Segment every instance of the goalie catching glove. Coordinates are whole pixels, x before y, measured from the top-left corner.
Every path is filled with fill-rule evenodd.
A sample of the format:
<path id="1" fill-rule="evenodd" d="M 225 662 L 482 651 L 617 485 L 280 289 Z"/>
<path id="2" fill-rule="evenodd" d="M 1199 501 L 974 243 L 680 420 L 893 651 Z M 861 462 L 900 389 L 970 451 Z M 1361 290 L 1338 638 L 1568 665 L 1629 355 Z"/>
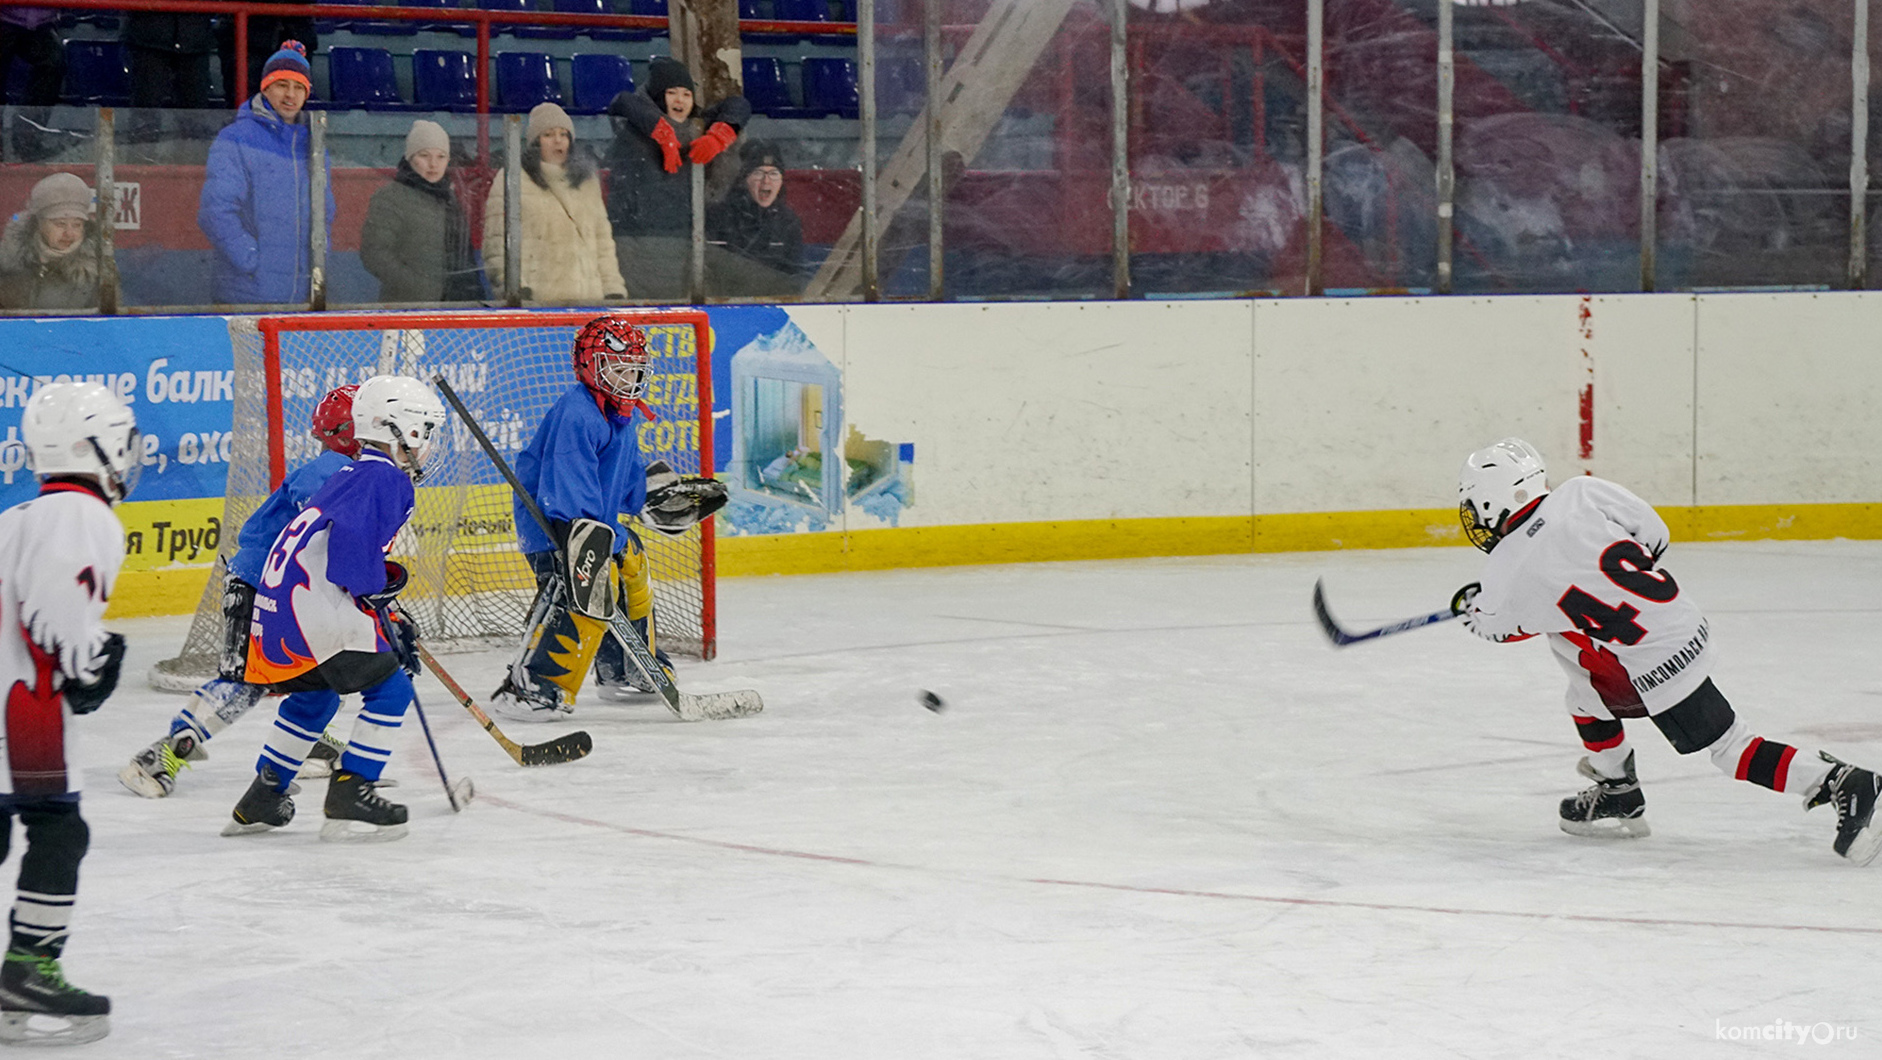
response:
<path id="1" fill-rule="evenodd" d="M 652 528 L 670 536 L 680 536 L 690 527 L 712 515 L 727 503 L 727 491 L 723 482 L 703 477 L 681 477 L 663 461 L 656 461 L 647 467 L 647 498 L 640 517 Z"/>

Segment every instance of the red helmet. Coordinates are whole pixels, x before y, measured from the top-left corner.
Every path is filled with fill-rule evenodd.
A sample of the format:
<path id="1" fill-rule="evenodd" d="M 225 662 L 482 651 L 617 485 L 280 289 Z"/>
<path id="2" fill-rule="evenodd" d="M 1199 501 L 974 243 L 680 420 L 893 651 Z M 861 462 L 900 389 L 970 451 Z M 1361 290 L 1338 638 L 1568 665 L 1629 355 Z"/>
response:
<path id="1" fill-rule="evenodd" d="M 312 415 L 310 435 L 320 442 L 328 449 L 351 458 L 358 457 L 360 446 L 354 436 L 353 411 L 353 398 L 359 387 L 355 384 L 334 389 L 323 397 Z"/>
<path id="2" fill-rule="evenodd" d="M 650 372 L 650 357 L 646 332 L 625 318 L 604 316 L 590 321 L 577 335 L 572 348 L 573 369 L 578 379 L 600 400 L 622 415 L 630 416 L 638 407 L 651 421 L 653 414 L 643 401 Z"/>

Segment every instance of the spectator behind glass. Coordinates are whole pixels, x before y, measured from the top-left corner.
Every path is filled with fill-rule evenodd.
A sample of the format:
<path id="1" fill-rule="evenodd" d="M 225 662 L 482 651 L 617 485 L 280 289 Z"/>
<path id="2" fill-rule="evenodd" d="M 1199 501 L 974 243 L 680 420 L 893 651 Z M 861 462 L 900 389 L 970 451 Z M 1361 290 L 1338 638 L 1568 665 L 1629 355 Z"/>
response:
<path id="1" fill-rule="evenodd" d="M 597 164 L 589 149 L 574 144 L 572 120 L 560 106 L 544 101 L 529 113 L 521 165 L 525 178 L 521 183 L 519 247 L 522 297 L 536 302 L 567 305 L 592 305 L 624 299 L 628 289 L 618 269 L 615 247 L 601 193 Z M 499 178 L 493 185 L 485 205 L 483 257 L 493 287 L 500 292 L 504 284 L 505 182 Z"/>
<path id="2" fill-rule="evenodd" d="M 215 251 L 213 299 L 221 304 L 272 304 L 305 302 L 309 297 L 311 216 L 310 137 L 301 113 L 311 90 L 310 66 L 298 42 L 289 41 L 265 63 L 260 92 L 238 111 L 235 121 L 218 134 L 210 150 L 197 221 Z M 335 207 L 329 175 L 325 205 L 329 240 Z"/>
<path id="3" fill-rule="evenodd" d="M 728 148 L 751 117 L 751 107 L 743 97 L 731 97 L 696 116 L 693 80 L 686 66 L 665 56 L 652 59 L 645 93 L 623 92 L 607 108 L 616 134 L 608 158 L 611 174 L 607 211 L 619 250 L 620 268 L 637 298 L 671 301 L 685 298 L 692 217 L 691 173 L 686 163 L 706 165 Z"/>
<path id="4" fill-rule="evenodd" d="M 151 12 L 129 12 L 121 38 L 128 49 L 131 75 L 132 107 L 202 109 L 209 107 L 210 59 L 216 46 L 210 15 Z"/>
<path id="5" fill-rule="evenodd" d="M 96 227 L 91 218 L 94 193 L 78 176 L 61 172 L 42 179 L 32 189 L 26 209 L 13 217 L 0 237 L 0 309 L 80 309 L 98 305 L 99 249 Z"/>
<path id="6" fill-rule="evenodd" d="M 802 228 L 800 219 L 786 201 L 783 157 L 774 144 L 755 140 L 742 145 L 740 177 L 724 199 L 707 209 L 707 239 L 731 254 L 713 259 L 713 293 L 732 296 L 791 296 L 801 292 Z"/>
<path id="7" fill-rule="evenodd" d="M 0 10 L 0 79 L 4 79 L 16 59 L 28 68 L 24 99 L 13 99 L 9 90 L 7 102 L 25 105 L 13 126 L 13 149 L 9 161 L 36 162 L 54 157 L 62 146 L 60 134 L 46 129 L 51 119 L 51 107 L 58 103 L 64 74 L 63 44 L 53 27 L 59 13 L 56 9 L 33 7 L 8 7 Z"/>
<path id="8" fill-rule="evenodd" d="M 379 301 L 387 303 L 473 301 L 485 297 L 472 247 L 470 225 L 449 180 L 450 142 L 445 130 L 434 121 L 415 120 L 406 139 L 404 154 L 392 181 L 373 194 L 361 233 L 360 251 L 363 264 L 381 283 Z"/>

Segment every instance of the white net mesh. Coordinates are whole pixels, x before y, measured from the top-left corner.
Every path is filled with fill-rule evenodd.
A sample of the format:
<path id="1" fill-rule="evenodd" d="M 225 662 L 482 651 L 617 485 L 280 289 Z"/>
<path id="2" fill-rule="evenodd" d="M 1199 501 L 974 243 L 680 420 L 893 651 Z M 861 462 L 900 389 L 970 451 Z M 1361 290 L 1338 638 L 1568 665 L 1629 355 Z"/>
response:
<path id="1" fill-rule="evenodd" d="M 282 465 L 289 470 L 316 456 L 320 446 L 307 433 L 314 406 L 330 389 L 380 374 L 443 375 L 507 460 L 526 446 L 545 413 L 574 382 L 569 359 L 572 340 L 586 316 L 558 312 L 527 318 L 512 314 L 467 314 L 402 321 L 395 314 L 377 318 L 231 318 L 235 358 L 234 433 L 219 557 L 180 654 L 155 666 L 150 679 L 156 686 L 185 692 L 215 674 L 222 643 L 221 576 L 244 520 L 272 490 L 269 378 L 263 331 L 278 330 Z M 408 566 L 412 582 L 400 599 L 434 652 L 516 647 L 536 585 L 516 546 L 511 490 L 455 414 L 450 431 L 430 460 L 412 518 L 393 546 L 393 556 Z M 655 376 L 646 400 L 658 417 L 640 428 L 641 447 L 648 460 L 663 459 L 681 475 L 701 474 L 704 463 L 700 396 L 711 384 L 700 377 L 698 354 L 707 337 L 703 315 L 626 311 L 648 332 Z M 713 655 L 710 536 L 701 526 L 677 538 L 640 528 L 651 562 L 658 644 L 670 652 L 709 658 Z"/>

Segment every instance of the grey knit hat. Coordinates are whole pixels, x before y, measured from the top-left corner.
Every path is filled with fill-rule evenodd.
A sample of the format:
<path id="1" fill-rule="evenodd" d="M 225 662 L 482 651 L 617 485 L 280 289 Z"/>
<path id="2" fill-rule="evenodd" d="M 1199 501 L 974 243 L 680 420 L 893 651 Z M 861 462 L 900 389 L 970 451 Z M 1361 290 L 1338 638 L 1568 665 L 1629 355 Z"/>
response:
<path id="1" fill-rule="evenodd" d="M 40 219 L 87 218 L 91 216 L 94 197 L 92 189 L 78 176 L 68 173 L 56 173 L 39 181 L 30 192 L 28 210 Z"/>
<path id="2" fill-rule="evenodd" d="M 432 149 L 442 150 L 448 156 L 450 152 L 450 141 L 448 135 L 441 125 L 429 120 L 419 119 L 414 121 L 406 139 L 403 157 L 408 160 L 423 150 Z"/>

